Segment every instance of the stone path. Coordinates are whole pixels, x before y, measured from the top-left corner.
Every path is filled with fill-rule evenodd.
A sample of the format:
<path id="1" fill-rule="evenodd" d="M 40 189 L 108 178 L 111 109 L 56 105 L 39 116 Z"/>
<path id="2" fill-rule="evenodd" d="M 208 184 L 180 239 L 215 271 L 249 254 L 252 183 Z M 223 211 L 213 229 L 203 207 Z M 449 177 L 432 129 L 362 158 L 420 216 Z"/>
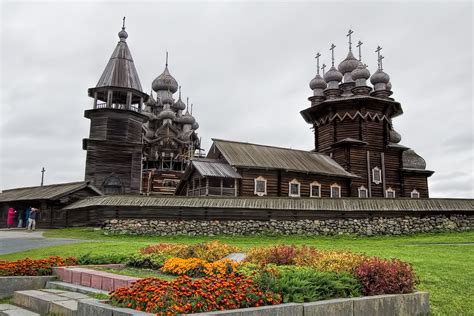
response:
<path id="1" fill-rule="evenodd" d="M 83 240 L 70 239 L 54 238 L 45 238 L 42 231 L 37 231 L 29 232 L 24 229 L 0 229 L 0 254 L 6 254 L 13 253 L 26 250 L 33 249 L 50 246 L 63 244 L 81 242 L 86 242 Z"/>

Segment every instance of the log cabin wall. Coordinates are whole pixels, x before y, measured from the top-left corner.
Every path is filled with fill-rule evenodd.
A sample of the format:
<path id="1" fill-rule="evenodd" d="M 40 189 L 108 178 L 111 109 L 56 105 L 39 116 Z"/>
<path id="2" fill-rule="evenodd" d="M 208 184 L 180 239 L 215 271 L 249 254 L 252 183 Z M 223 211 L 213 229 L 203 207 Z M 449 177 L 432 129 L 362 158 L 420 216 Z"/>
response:
<path id="1" fill-rule="evenodd" d="M 427 179 L 426 175 L 413 173 L 403 173 L 403 184 L 404 188 L 403 197 L 411 197 L 411 192 L 414 190 L 418 191 L 420 198 L 429 198 L 429 193 L 428 188 Z"/>
<path id="2" fill-rule="evenodd" d="M 141 186 L 142 152 L 143 146 L 141 142 L 141 137 L 142 125 L 146 118 L 145 116 L 133 111 L 102 108 L 103 109 L 85 110 L 85 117 L 91 119 L 90 138 L 84 140 L 83 149 L 87 150 L 85 177 L 85 181 L 91 181 L 91 183 L 102 189 L 105 179 L 112 175 L 117 176 L 120 180 L 123 188 L 121 193 L 140 193 Z"/>

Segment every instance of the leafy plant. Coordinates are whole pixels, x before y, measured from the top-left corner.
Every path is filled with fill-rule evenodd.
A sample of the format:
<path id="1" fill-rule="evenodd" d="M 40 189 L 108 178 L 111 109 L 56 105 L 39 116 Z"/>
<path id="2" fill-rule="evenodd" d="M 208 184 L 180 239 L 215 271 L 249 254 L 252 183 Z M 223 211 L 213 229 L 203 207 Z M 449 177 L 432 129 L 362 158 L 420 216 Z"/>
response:
<path id="1" fill-rule="evenodd" d="M 392 294 L 409 293 L 413 292 L 417 281 L 412 268 L 410 264 L 401 261 L 396 259 L 389 260 L 377 258 L 371 258 L 362 262 L 355 270 L 355 275 L 362 285 L 364 295 L 370 296 L 371 295 Z"/>
<path id="2" fill-rule="evenodd" d="M 88 252 L 90 253 L 83 254 L 77 257 L 77 264 L 80 265 L 93 265 L 108 264 L 112 264 L 125 263 L 130 255 L 120 254 L 95 254 Z"/>
<path id="3" fill-rule="evenodd" d="M 177 252 L 176 256 L 182 258 L 197 258 L 208 261 L 216 261 L 223 258 L 229 254 L 234 252 L 238 252 L 239 248 L 220 242 L 216 240 L 215 241 L 211 241 L 190 245 L 184 248 Z"/>
<path id="4" fill-rule="evenodd" d="M 171 255 L 165 254 L 161 254 L 151 253 L 149 254 L 137 254 L 129 256 L 126 261 L 125 264 L 130 267 L 140 268 L 155 269 L 160 269 L 164 265 L 165 261 L 169 259 Z"/>
<path id="5" fill-rule="evenodd" d="M 27 258 L 14 261 L 0 261 L 0 276 L 33 276 L 52 275 L 52 268 L 59 266 L 75 265 L 77 262 L 75 258 L 69 257 L 64 259 L 60 257 L 48 257 L 46 258 L 34 260 Z"/>

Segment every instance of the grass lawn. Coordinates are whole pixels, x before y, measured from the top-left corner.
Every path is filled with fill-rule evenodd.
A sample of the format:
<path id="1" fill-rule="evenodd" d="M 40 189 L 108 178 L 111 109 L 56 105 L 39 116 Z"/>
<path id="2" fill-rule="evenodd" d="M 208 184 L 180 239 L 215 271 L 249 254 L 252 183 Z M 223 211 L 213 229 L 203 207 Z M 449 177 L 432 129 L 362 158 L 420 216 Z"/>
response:
<path id="1" fill-rule="evenodd" d="M 60 229 L 46 231 L 45 236 L 50 237 L 73 238 L 83 239 L 95 242 L 88 242 L 48 247 L 0 256 L 0 259 L 12 260 L 26 257 L 37 258 L 53 255 L 66 256 L 76 256 L 88 253 L 115 254 L 119 253 L 126 254 L 135 253 L 139 248 L 158 242 L 174 242 L 187 244 L 216 239 L 240 247 L 244 250 L 254 246 L 281 244 L 289 244 L 313 246 L 324 249 L 344 249 L 356 252 L 388 258 L 393 257 L 409 262 L 413 265 L 420 281 L 418 290 L 430 292 L 431 309 L 434 315 L 474 315 L 474 248 L 474 231 L 461 233 L 424 234 L 411 236 L 393 237 L 355 237 L 349 236 L 321 237 L 286 236 L 274 237 L 256 236 L 236 237 L 168 237 L 134 236 L 105 236 L 99 231 L 92 229 Z"/>
<path id="2" fill-rule="evenodd" d="M 119 268 L 96 267 L 92 269 L 107 272 L 123 275 L 142 278 L 148 278 L 152 277 L 157 278 L 168 281 L 173 281 L 177 277 L 169 274 L 161 273 L 160 271 L 149 269 L 144 269 L 128 267 L 117 269 Z"/>

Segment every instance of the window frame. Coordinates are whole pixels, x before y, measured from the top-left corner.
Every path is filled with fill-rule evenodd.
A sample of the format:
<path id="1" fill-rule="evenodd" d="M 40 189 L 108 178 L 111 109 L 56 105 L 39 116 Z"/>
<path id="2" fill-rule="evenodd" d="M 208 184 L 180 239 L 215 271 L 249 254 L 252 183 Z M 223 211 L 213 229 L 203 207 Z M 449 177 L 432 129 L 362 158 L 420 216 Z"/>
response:
<path id="1" fill-rule="evenodd" d="M 341 198 L 341 186 L 339 184 L 335 183 L 330 186 L 330 197 L 333 198 Z M 333 196 L 333 188 L 338 188 L 338 195 L 340 196 Z"/>
<path id="2" fill-rule="evenodd" d="M 319 182 L 315 181 L 310 184 L 310 197 L 315 198 L 321 198 L 321 184 Z M 318 195 L 313 195 L 313 187 L 318 187 Z"/>
<path id="3" fill-rule="evenodd" d="M 300 197 L 301 195 L 301 184 L 298 180 L 294 179 L 289 182 L 288 190 L 289 188 L 288 195 L 290 197 Z M 291 190 L 291 186 L 293 185 L 297 185 L 298 187 L 298 192 L 297 194 L 293 194 Z"/>
<path id="4" fill-rule="evenodd" d="M 362 185 L 362 187 L 361 185 L 358 189 L 358 197 L 361 198 L 366 198 L 370 197 L 368 195 L 368 190 L 369 189 L 365 188 L 366 187 Z M 365 193 L 365 197 L 362 197 L 361 194 L 362 191 L 366 192 Z"/>
<path id="5" fill-rule="evenodd" d="M 390 187 L 386 189 L 385 193 L 385 197 L 387 198 L 395 198 L 396 196 L 396 191 Z M 393 193 L 393 196 L 390 197 L 389 194 L 389 193 Z"/>
<path id="6" fill-rule="evenodd" d="M 262 196 L 267 195 L 267 179 L 261 176 L 260 176 L 254 179 L 254 194 L 258 196 Z M 257 191 L 257 182 L 260 182 L 258 181 L 264 182 L 264 192 L 261 192 Z"/>
<path id="7" fill-rule="evenodd" d="M 375 166 L 372 170 L 372 182 L 376 184 L 378 184 L 382 183 L 382 173 L 380 168 L 376 167 Z M 377 173 L 379 181 L 375 179 L 375 175 Z"/>
<path id="8" fill-rule="evenodd" d="M 418 191 L 415 189 L 413 189 L 410 193 L 410 197 L 413 198 L 418 198 L 418 199 L 420 198 L 420 194 L 419 191 Z M 413 196 L 416 195 L 418 196 Z"/>

